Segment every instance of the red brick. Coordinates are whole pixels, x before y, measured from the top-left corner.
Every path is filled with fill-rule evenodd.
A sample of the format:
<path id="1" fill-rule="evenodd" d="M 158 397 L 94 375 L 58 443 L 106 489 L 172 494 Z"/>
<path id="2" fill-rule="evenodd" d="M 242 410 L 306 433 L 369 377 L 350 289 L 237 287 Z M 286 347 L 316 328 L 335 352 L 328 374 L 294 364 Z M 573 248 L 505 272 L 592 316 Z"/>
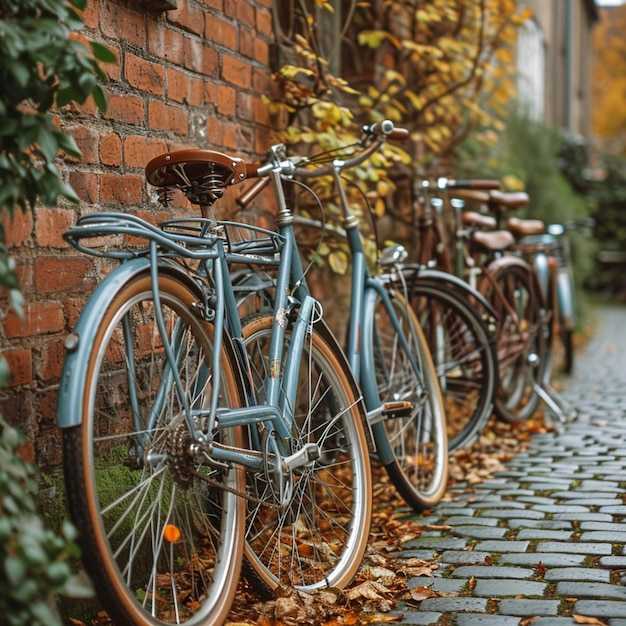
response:
<path id="1" fill-rule="evenodd" d="M 254 103 L 254 98 L 251 94 L 242 92 L 237 92 L 237 117 L 243 121 L 250 121 L 253 119 Z"/>
<path id="2" fill-rule="evenodd" d="M 32 378 L 32 360 L 31 351 L 27 349 L 14 349 L 1 352 L 2 356 L 6 358 L 11 372 L 11 376 L 8 382 L 8 386 L 11 387 L 22 385 L 31 382 Z"/>
<path id="3" fill-rule="evenodd" d="M 121 77 L 121 61 L 123 54 L 119 46 L 108 43 L 105 44 L 116 58 L 116 62 L 108 63 L 99 62 L 101 68 L 105 73 L 109 81 L 119 81 Z M 106 84 L 105 89 L 106 91 Z"/>
<path id="4" fill-rule="evenodd" d="M 187 135 L 189 131 L 188 113 L 185 109 L 175 106 L 156 101 L 151 101 L 148 106 L 149 114 L 149 129 L 171 131 L 178 135 Z"/>
<path id="5" fill-rule="evenodd" d="M 96 30 L 98 26 L 99 22 L 99 12 L 100 8 L 98 2 L 87 2 L 85 8 L 82 13 L 82 18 L 83 22 L 88 29 Z"/>
<path id="6" fill-rule="evenodd" d="M 219 56 L 217 52 L 213 47 L 204 45 L 201 41 L 185 39 L 184 46 L 184 67 L 207 77 L 213 78 L 217 78 L 219 74 Z"/>
<path id="7" fill-rule="evenodd" d="M 255 61 L 264 65 L 264 73 L 267 74 L 267 66 L 269 66 L 270 60 L 270 50 L 268 42 L 259 38 L 260 37 L 254 37 L 254 48 L 253 52 L 252 57 Z"/>
<path id="8" fill-rule="evenodd" d="M 130 136 L 125 139 L 124 144 L 124 161 L 127 166 L 134 167 L 144 168 L 149 160 L 167 151 L 167 146 L 165 142 L 161 140 L 147 138 L 139 136 Z"/>
<path id="9" fill-rule="evenodd" d="M 257 124 L 261 126 L 271 126 L 271 119 L 268 105 L 260 98 L 254 98 L 253 107 L 253 121 Z"/>
<path id="10" fill-rule="evenodd" d="M 222 64 L 222 78 L 227 82 L 241 88 L 248 89 L 251 87 L 251 79 L 252 71 L 250 63 L 243 60 L 227 54 L 224 54 Z"/>
<path id="11" fill-rule="evenodd" d="M 90 204 L 97 202 L 98 198 L 98 175 L 90 171 L 74 171 L 70 173 L 69 182 L 72 187 L 82 202 Z"/>
<path id="12" fill-rule="evenodd" d="M 85 255 L 79 257 L 63 256 L 41 256 L 36 259 L 35 268 L 35 286 L 38 293 L 51 293 L 72 290 L 90 290 L 93 285 L 92 273 L 92 260 Z"/>
<path id="13" fill-rule="evenodd" d="M 55 382 L 60 379 L 62 367 L 66 352 L 64 346 L 64 341 L 61 339 L 55 339 L 47 341 L 43 347 L 41 358 L 41 362 L 39 376 L 44 382 Z"/>
<path id="14" fill-rule="evenodd" d="M 146 41 L 145 14 L 140 13 L 130 10 L 126 6 L 122 9 L 117 3 L 109 2 L 101 2 L 100 27 L 103 34 L 109 37 L 132 45 L 138 48 L 144 48 Z"/>
<path id="15" fill-rule="evenodd" d="M 104 203 L 113 203 L 125 205 L 137 205 L 141 203 L 144 182 L 143 177 L 132 175 L 102 174 L 100 180 L 100 201 Z"/>
<path id="16" fill-rule="evenodd" d="M 55 413 L 53 413 L 49 416 L 45 416 L 42 411 L 42 417 L 46 417 L 50 426 L 41 429 L 35 441 L 37 465 L 44 471 L 48 469 L 53 470 L 59 467 L 62 464 L 63 458 L 62 437 L 61 430 L 54 425 Z M 49 407 L 53 407 L 53 398 L 51 398 Z M 52 395 L 50 391 L 47 395 Z"/>
<path id="17" fill-rule="evenodd" d="M 223 19 L 220 15 L 212 14 L 207 14 L 206 19 L 205 39 L 216 44 L 223 46 L 233 51 L 238 51 L 238 29 L 236 24 L 230 21 Z"/>
<path id="18" fill-rule="evenodd" d="M 148 92 L 157 95 L 164 95 L 165 91 L 165 68 L 161 65 L 144 59 L 135 55 L 127 53 L 125 56 L 125 68 L 124 73 L 126 79 L 130 85 L 140 90 Z"/>
<path id="19" fill-rule="evenodd" d="M 181 104 L 187 104 L 193 106 L 201 106 L 204 101 L 204 80 L 200 78 L 195 78 L 187 73 L 182 72 L 172 68 L 167 68 L 167 95 L 169 99 Z"/>
<path id="20" fill-rule="evenodd" d="M 105 116 L 113 121 L 138 125 L 143 123 L 145 113 L 143 100 L 137 97 L 126 95 L 112 94 L 109 98 L 108 107 Z"/>
<path id="21" fill-rule="evenodd" d="M 36 219 L 35 230 L 37 242 L 41 247 L 47 247 L 64 248 L 68 246 L 62 236 L 65 231 L 73 224 L 75 220 L 74 211 L 67 209 L 51 209 L 39 207 L 36 211 Z"/>
<path id="22" fill-rule="evenodd" d="M 149 32 L 148 44 L 150 53 L 174 64 L 182 65 L 184 58 L 184 38 L 183 34 L 168 27 L 162 22 L 154 22 L 150 21 L 148 25 L 148 34 Z"/>
<path id="23" fill-rule="evenodd" d="M 258 33 L 263 36 L 269 39 L 272 37 L 273 31 L 272 15 L 270 10 L 257 9 L 255 17 L 255 27 Z"/>
<path id="24" fill-rule="evenodd" d="M 252 90 L 257 94 L 264 94 L 270 96 L 274 88 L 274 83 L 268 74 L 267 70 L 263 69 L 253 68 L 252 79 Z"/>
<path id="25" fill-rule="evenodd" d="M 239 35 L 239 50 L 240 54 L 250 59 L 255 59 L 255 45 L 256 37 L 254 33 L 249 29 L 245 28 L 240 28 Z"/>
<path id="26" fill-rule="evenodd" d="M 237 91 L 229 86 L 220 85 L 211 83 L 206 83 L 206 90 L 207 94 L 206 98 L 207 102 L 212 102 L 214 103 L 219 114 L 228 117 L 236 116 Z"/>
<path id="27" fill-rule="evenodd" d="M 63 330 L 64 326 L 64 318 L 61 303 L 57 302 L 34 302 L 25 304 L 24 311 L 24 320 L 21 320 L 14 312 L 10 312 L 4 322 L 4 326 L 7 338 L 28 337 L 53 333 Z"/>
<path id="28" fill-rule="evenodd" d="M 100 157 L 102 164 L 106 165 L 117 166 L 121 165 L 122 161 L 122 142 L 120 136 L 116 133 L 111 133 L 101 137 L 100 146 Z"/>
<path id="29" fill-rule="evenodd" d="M 202 35 L 204 31 L 204 22 L 205 12 L 198 7 L 193 5 L 187 0 L 178 0 L 178 7 L 176 10 L 168 11 L 166 15 L 167 21 L 172 24 L 197 35 Z"/>
<path id="30" fill-rule="evenodd" d="M 30 238 L 32 234 L 33 224 L 33 219 L 31 211 L 23 212 L 18 208 L 10 218 L 4 210 L 0 210 L 0 223 L 2 223 L 5 233 L 5 243 L 10 247 L 17 247 L 27 242 Z"/>

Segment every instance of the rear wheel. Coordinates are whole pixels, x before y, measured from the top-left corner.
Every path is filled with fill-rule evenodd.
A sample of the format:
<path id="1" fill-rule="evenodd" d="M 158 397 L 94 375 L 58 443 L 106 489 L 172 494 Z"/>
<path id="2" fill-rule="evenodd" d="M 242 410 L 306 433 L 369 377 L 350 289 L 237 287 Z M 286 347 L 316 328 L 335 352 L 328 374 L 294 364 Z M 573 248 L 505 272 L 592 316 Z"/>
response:
<path id="1" fill-rule="evenodd" d="M 484 277 L 481 289 L 494 309 L 497 319 L 496 342 L 499 367 L 499 384 L 495 402 L 495 411 L 499 418 L 509 422 L 528 419 L 533 415 L 538 406 L 539 398 L 536 387 L 543 384 L 545 370 L 548 365 L 546 346 L 545 328 L 539 294 L 531 270 L 520 263 L 498 263 L 490 272 L 490 276 Z"/>
<path id="2" fill-rule="evenodd" d="M 494 397 L 497 386 L 498 368 L 493 334 L 485 325 L 494 323 L 490 315 L 485 321 L 467 299 L 451 286 L 434 280 L 417 278 L 407 286 L 410 302 L 425 336 L 432 355 L 445 405 L 449 451 L 453 452 L 468 446 L 479 436 L 492 413 Z"/>
<path id="3" fill-rule="evenodd" d="M 245 478 L 241 470 L 208 466 L 201 454 L 193 455 L 192 440 L 183 407 L 187 403 L 200 431 L 214 386 L 219 382 L 220 407 L 242 406 L 244 396 L 228 341 L 224 344 L 219 375 L 212 372 L 213 330 L 197 315 L 198 294 L 170 276 L 158 276 L 161 310 L 180 385 L 176 389 L 171 364 L 165 357 L 164 341 L 155 321 L 155 307 L 150 276 L 144 273 L 123 286 L 115 293 L 103 314 L 85 366 L 87 372 L 81 425 L 63 430 L 64 461 L 68 503 L 72 518 L 79 530 L 84 562 L 102 603 L 115 623 L 137 626 L 172 624 L 223 623 L 229 611 L 238 583 L 243 547 L 245 508 L 241 494 L 245 493 Z M 241 428 L 215 432 L 216 440 L 226 445 L 242 446 Z"/>
<path id="4" fill-rule="evenodd" d="M 274 467 L 249 476 L 248 485 L 253 498 L 248 505 L 246 556 L 265 585 L 271 588 L 286 586 L 309 592 L 322 587 L 345 587 L 355 575 L 366 549 L 371 519 L 372 483 L 368 443 L 358 391 L 352 381 L 346 362 L 323 335 L 323 326 L 314 323 L 306 336 L 298 377 L 291 439 L 287 443 L 288 453 L 294 453 L 308 444 L 315 444 L 320 452 L 319 458 L 283 475 L 283 497 L 280 497 Z M 270 376 L 268 358 L 274 315 L 263 315 L 248 321 L 243 330 L 258 397 L 263 400 L 263 384 Z M 249 433 L 257 448 L 269 451 L 280 449 L 281 445 L 263 424 Z M 287 329 L 287 341 L 291 336 L 291 329 Z"/>

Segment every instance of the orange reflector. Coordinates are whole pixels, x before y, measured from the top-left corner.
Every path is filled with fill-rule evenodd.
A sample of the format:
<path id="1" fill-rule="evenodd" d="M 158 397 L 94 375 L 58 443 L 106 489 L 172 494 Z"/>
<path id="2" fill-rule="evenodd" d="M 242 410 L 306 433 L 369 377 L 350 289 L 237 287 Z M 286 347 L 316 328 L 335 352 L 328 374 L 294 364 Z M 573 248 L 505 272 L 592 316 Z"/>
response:
<path id="1" fill-rule="evenodd" d="M 171 524 L 167 524 L 163 530 L 163 536 L 166 541 L 173 543 L 179 540 L 182 534 L 180 530 L 177 526 Z"/>

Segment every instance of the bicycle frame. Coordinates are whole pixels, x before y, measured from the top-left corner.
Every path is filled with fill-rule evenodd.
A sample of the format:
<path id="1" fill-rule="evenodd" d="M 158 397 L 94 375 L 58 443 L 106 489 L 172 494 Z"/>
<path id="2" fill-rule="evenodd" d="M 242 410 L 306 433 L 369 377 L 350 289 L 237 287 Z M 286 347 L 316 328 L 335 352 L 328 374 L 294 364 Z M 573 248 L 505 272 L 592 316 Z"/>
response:
<path id="1" fill-rule="evenodd" d="M 293 408 L 295 404 L 298 369 L 307 328 L 314 322 L 318 305 L 314 298 L 308 294 L 301 300 L 291 339 L 285 350 L 285 328 L 291 305 L 287 293 L 295 242 L 293 238 L 280 239 L 280 262 L 271 261 L 278 265 L 277 292 L 270 358 L 272 364 L 271 375 L 265 382 L 266 402 L 262 405 L 256 404 L 252 389 L 248 386 L 249 406 L 224 410 L 218 408 L 219 385 L 214 385 L 208 407 L 199 413 L 187 406 L 177 370 L 177 330 L 170 337 L 164 325 L 158 290 L 158 277 L 161 272 L 170 274 L 196 291 L 206 319 L 210 319 L 214 329 L 213 371 L 218 371 L 223 342 L 230 342 L 241 347 L 234 350 L 245 380 L 251 379 L 241 336 L 241 325 L 229 268 L 231 263 L 241 260 L 241 254 L 227 252 L 223 239 L 208 232 L 203 246 L 193 250 L 180 244 L 161 230 L 131 216 L 104 213 L 91 215 L 67 234 L 67 239 L 84 252 L 117 258 L 123 262 L 102 281 L 84 308 L 73 332 L 66 341 L 67 356 L 63 368 L 57 422 L 61 429 L 81 424 L 85 384 L 87 374 L 83 365 L 87 360 L 107 302 L 121 285 L 147 273 L 151 276 L 156 319 L 168 365 L 167 376 L 162 382 L 149 428 L 154 426 L 160 403 L 165 402 L 165 390 L 172 378 L 184 409 L 185 419 L 198 444 L 210 451 L 211 458 L 218 463 L 235 463 L 253 471 L 263 470 L 264 457 L 249 451 L 214 445 L 212 433 L 220 429 L 264 422 L 279 442 L 288 442 L 292 434 Z M 147 239 L 150 245 L 140 252 L 100 254 L 78 243 L 79 238 L 111 235 L 122 232 Z M 307 463 L 315 456 L 314 444 L 308 444 L 292 455 L 284 457 L 283 462 L 292 469 Z M 198 261 L 202 269 L 197 275 L 205 275 L 202 287 L 172 257 Z M 143 438 L 150 434 L 139 430 L 136 403 L 131 397 L 131 410 L 137 431 L 137 444 L 141 447 Z M 224 295 L 223 303 L 214 298 L 207 280 L 209 275 L 216 293 Z M 280 186 L 279 172 L 271 172 L 276 185 Z M 133 377 L 133 360 L 129 358 L 129 378 Z M 205 421 L 202 431 L 198 430 L 198 420 Z M 131 355 L 133 346 L 126 346 Z M 281 455 L 288 449 L 284 445 Z"/>

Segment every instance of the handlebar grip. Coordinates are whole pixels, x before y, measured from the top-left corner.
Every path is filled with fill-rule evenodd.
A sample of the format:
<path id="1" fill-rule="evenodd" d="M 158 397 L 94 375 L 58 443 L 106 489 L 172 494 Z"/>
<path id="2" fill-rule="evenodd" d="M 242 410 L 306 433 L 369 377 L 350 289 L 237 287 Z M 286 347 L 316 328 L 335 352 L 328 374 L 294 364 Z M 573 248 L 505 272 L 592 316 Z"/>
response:
<path id="1" fill-rule="evenodd" d="M 263 190 L 270 182 L 270 177 L 263 177 L 257 179 L 255 183 L 248 189 L 237 197 L 236 202 L 242 208 L 246 208 Z M 250 168 L 255 167 L 255 166 L 248 165 L 248 177 L 253 178 L 251 177 L 257 176 L 258 164 L 253 174 Z"/>
<path id="2" fill-rule="evenodd" d="M 405 140 L 410 134 L 408 129 L 397 127 L 396 128 L 391 120 L 385 120 L 379 123 L 375 123 L 369 126 L 366 125 L 361 128 L 367 134 L 376 137 L 384 137 L 395 140 Z"/>
<path id="3" fill-rule="evenodd" d="M 407 139 L 410 135 L 409 130 L 404 128 L 395 128 L 387 137 L 391 140 L 395 140 L 399 141 Z"/>
<path id="4" fill-rule="evenodd" d="M 453 189 L 464 189 L 487 190 L 498 190 L 501 186 L 500 181 L 493 179 L 459 179 L 457 180 L 447 180 L 446 184 L 446 188 Z"/>

